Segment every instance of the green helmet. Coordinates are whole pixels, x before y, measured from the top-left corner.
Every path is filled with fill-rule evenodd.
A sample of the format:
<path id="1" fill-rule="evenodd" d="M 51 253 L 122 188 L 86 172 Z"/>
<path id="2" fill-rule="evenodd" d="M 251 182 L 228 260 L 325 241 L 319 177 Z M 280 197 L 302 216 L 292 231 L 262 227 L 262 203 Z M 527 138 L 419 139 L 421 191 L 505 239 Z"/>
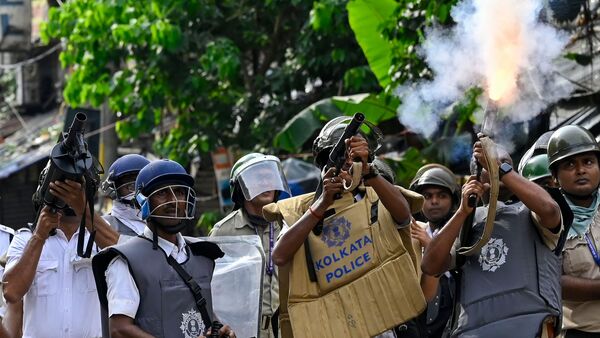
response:
<path id="1" fill-rule="evenodd" d="M 568 157 L 579 154 L 589 152 L 593 152 L 600 153 L 600 149 L 593 135 L 586 129 L 582 127 L 573 125 L 568 125 L 560 128 L 553 133 L 548 143 L 548 150 L 549 166 L 551 167 L 555 166 L 558 162 Z"/>
<path id="2" fill-rule="evenodd" d="M 421 192 L 422 188 L 427 185 L 431 185 L 440 186 L 448 189 L 454 197 L 459 193 L 459 188 L 454 174 L 451 170 L 444 166 L 439 164 L 427 164 L 419 169 L 410 184 L 409 189 L 417 192 Z"/>
<path id="3" fill-rule="evenodd" d="M 543 178 L 552 176 L 549 168 L 549 164 L 548 157 L 545 153 L 531 157 L 524 165 L 522 171 L 522 176 L 526 178 L 531 181 L 534 181 Z"/>
<path id="4" fill-rule="evenodd" d="M 230 175 L 230 186 L 232 199 L 236 205 L 242 204 L 241 197 L 249 201 L 261 193 L 268 191 L 275 191 L 284 192 L 291 195 L 286 178 L 284 176 L 280 160 L 275 156 L 258 153 L 251 153 L 242 157 L 233 165 Z"/>

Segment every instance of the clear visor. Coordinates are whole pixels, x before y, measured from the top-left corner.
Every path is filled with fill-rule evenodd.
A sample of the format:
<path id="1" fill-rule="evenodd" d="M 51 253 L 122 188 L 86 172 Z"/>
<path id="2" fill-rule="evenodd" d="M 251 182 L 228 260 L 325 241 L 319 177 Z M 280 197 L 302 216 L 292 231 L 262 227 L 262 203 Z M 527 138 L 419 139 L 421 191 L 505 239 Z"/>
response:
<path id="1" fill-rule="evenodd" d="M 238 181 L 242 190 L 245 199 L 249 201 L 261 194 L 270 191 L 276 191 L 285 192 L 290 195 L 291 195 L 289 188 L 281 167 L 276 161 L 261 161 L 254 164 L 243 170 L 240 174 Z"/>
<path id="2" fill-rule="evenodd" d="M 193 189 L 187 186 L 181 185 L 170 185 L 158 189 L 150 194 L 147 198 L 151 208 L 150 216 L 156 218 L 187 220 L 194 218 L 195 204 L 196 197 Z"/>

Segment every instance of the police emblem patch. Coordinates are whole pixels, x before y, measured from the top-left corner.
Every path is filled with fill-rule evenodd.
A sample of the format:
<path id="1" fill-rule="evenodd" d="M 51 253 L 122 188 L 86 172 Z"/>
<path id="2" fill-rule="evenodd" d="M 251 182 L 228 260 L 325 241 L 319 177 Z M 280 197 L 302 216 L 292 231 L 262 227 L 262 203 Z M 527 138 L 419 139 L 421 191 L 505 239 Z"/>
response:
<path id="1" fill-rule="evenodd" d="M 321 235 L 321 239 L 330 247 L 343 245 L 344 243 L 350 236 L 351 223 L 347 219 L 343 217 L 339 217 L 325 223 L 323 227 L 323 231 Z"/>
<path id="2" fill-rule="evenodd" d="M 205 325 L 202 320 L 200 314 L 193 309 L 187 312 L 182 314 L 182 322 L 180 328 L 185 338 L 196 338 L 203 334 L 205 329 Z"/>
<path id="3" fill-rule="evenodd" d="M 483 246 L 479 257 L 479 262 L 481 266 L 483 271 L 488 271 L 493 272 L 497 270 L 500 266 L 506 263 L 506 259 L 509 248 L 503 241 L 500 237 L 500 239 L 491 238 L 486 245 Z"/>

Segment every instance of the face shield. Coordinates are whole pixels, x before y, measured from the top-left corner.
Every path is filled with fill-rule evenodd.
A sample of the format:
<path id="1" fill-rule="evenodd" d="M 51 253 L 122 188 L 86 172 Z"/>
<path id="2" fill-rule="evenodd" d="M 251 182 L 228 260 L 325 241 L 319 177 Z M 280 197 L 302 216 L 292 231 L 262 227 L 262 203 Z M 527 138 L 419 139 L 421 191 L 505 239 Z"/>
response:
<path id="1" fill-rule="evenodd" d="M 169 185 L 158 189 L 151 193 L 147 198 L 150 203 L 151 210 L 149 214 L 150 217 L 157 218 L 183 220 L 189 220 L 194 218 L 195 204 L 196 197 L 194 190 L 190 187 L 183 185 Z"/>
<path id="2" fill-rule="evenodd" d="M 272 191 L 277 191 L 284 192 L 291 195 L 289 188 L 281 167 L 279 163 L 271 160 L 257 162 L 249 166 L 240 172 L 238 180 L 240 186 L 245 199 L 249 201 L 253 199 L 257 196 L 265 192 Z"/>

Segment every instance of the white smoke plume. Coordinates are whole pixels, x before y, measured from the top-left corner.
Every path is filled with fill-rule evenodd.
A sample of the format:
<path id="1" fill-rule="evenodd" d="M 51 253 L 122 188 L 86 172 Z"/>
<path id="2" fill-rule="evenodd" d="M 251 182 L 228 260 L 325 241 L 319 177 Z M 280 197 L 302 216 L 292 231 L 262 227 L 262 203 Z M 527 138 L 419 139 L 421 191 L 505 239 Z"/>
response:
<path id="1" fill-rule="evenodd" d="M 457 24 L 452 29 L 432 28 L 426 32 L 426 40 L 421 47 L 420 52 L 433 72 L 434 80 L 403 85 L 396 91 L 403 101 L 397 112 L 401 122 L 409 128 L 428 136 L 434 132 L 451 104 L 462 98 L 466 90 L 474 85 L 485 89 L 481 104 L 485 108 L 488 97 L 497 100 L 501 114 L 515 122 L 528 120 L 541 112 L 544 108 L 571 93 L 573 86 L 556 73 L 553 61 L 559 57 L 568 40 L 568 35 L 538 20 L 543 0 L 463 0 L 453 8 L 451 15 Z"/>

